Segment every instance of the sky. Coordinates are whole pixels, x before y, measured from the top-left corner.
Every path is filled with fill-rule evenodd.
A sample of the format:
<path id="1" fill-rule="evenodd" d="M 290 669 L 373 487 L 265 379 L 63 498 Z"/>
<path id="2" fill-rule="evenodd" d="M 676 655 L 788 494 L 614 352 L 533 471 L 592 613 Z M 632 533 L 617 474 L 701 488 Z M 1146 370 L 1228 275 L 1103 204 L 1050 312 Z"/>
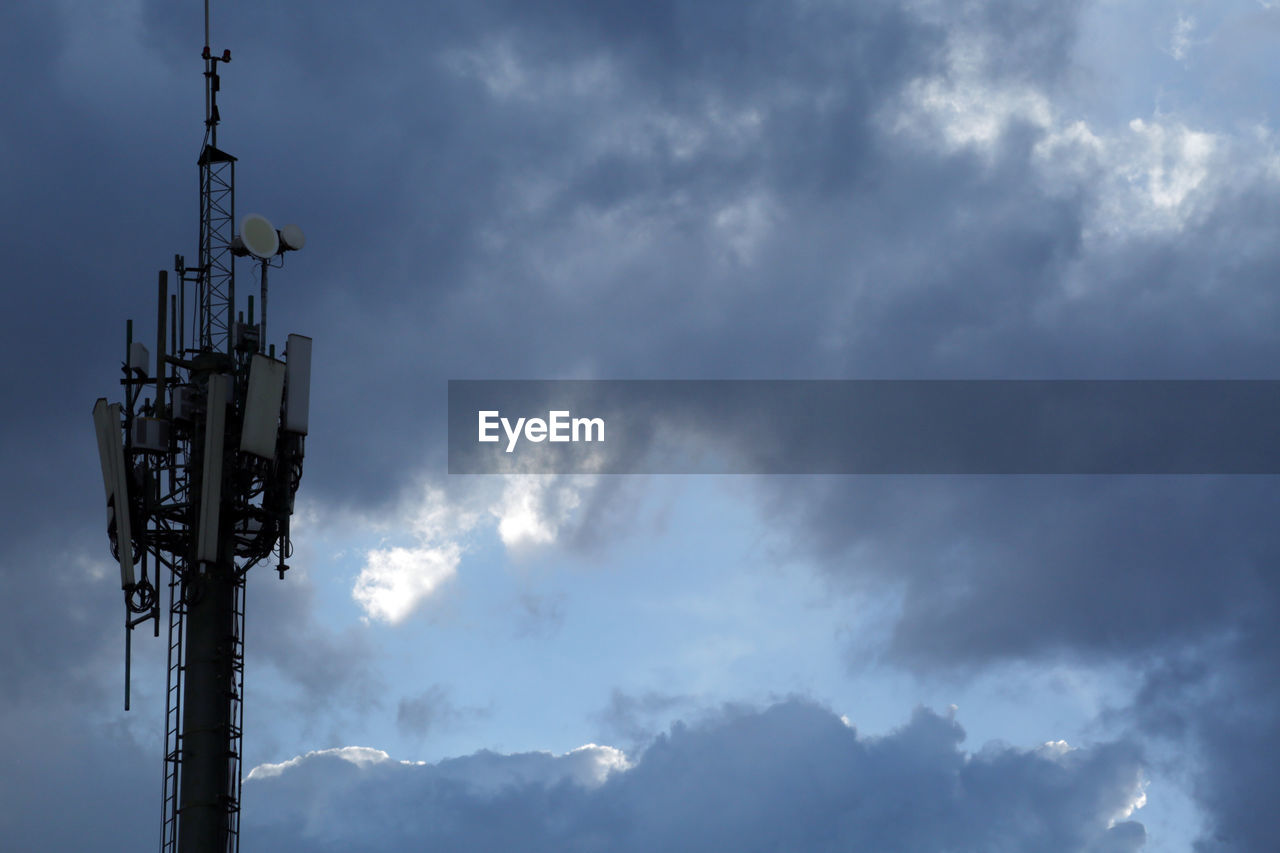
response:
<path id="1" fill-rule="evenodd" d="M 1280 781 L 1280 583 L 1279 485 L 1269 476 L 449 476 L 445 457 L 449 379 L 1279 379 L 1280 147 L 1276 106 L 1280 5 L 1266 0 L 899 2 L 656 0 L 309 3 L 214 0 L 210 45 L 234 57 L 222 70 L 220 146 L 237 157 L 236 210 L 303 227 L 308 244 L 271 275 L 271 339 L 314 337 L 311 419 L 288 575 L 257 567 L 248 580 L 242 849 L 1051 851 L 1195 853 L 1280 850 L 1272 806 Z M 7 483 L 0 568 L 11 595 L 0 628 L 0 835 L 11 850 L 146 850 L 160 839 L 165 643 L 135 633 L 132 711 L 123 711 L 124 614 L 108 544 L 90 412 L 96 397 L 118 398 L 126 319 L 153 335 L 156 270 L 198 253 L 197 163 L 203 122 L 202 7 L 195 2 L 16 2 L 0 7 L 0 69 L 8 82 L 0 126 L 6 416 L 0 458 Z"/>

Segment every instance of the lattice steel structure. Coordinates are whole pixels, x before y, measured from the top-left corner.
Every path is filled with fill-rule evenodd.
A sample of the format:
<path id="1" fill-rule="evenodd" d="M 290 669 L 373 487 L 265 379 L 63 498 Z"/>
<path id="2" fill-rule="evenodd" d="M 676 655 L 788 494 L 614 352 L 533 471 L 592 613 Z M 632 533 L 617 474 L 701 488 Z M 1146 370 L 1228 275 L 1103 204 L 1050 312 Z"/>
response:
<path id="1" fill-rule="evenodd" d="M 201 282 L 200 290 L 199 337 L 200 347 L 227 352 L 231 350 L 232 312 L 235 301 L 234 257 L 232 251 L 235 199 L 234 186 L 236 158 L 216 148 L 216 103 L 214 124 L 209 128 L 199 161 L 201 196 L 201 229 L 199 250 Z M 209 72 L 214 83 L 219 78 L 215 73 Z"/>

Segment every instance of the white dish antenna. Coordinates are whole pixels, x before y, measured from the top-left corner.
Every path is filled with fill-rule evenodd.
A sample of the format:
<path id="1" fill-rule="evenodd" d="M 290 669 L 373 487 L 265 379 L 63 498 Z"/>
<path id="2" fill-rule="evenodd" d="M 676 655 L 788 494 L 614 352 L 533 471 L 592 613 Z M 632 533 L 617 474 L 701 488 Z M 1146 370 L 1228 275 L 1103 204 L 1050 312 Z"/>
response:
<path id="1" fill-rule="evenodd" d="M 280 249 L 280 236 L 269 220 L 258 214 L 248 214 L 241 220 L 240 231 L 240 237 L 246 249 L 255 256 L 262 259 L 273 257 Z"/>
<path id="2" fill-rule="evenodd" d="M 299 250 L 303 248 L 306 242 L 304 233 L 298 225 L 294 224 L 286 224 L 279 232 L 279 236 L 284 248 L 288 250 Z"/>

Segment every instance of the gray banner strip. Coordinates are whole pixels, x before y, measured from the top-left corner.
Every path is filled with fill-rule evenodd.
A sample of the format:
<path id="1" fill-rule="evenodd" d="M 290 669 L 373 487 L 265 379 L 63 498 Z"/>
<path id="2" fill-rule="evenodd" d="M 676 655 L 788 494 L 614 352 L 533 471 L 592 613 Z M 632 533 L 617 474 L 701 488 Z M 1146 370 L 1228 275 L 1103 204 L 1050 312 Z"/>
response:
<path id="1" fill-rule="evenodd" d="M 918 380 L 685 380 L 454 380 L 448 386 L 448 460 L 451 474 L 537 473 L 680 474 L 713 473 L 792 474 L 1280 474 L 1280 380 Z"/>

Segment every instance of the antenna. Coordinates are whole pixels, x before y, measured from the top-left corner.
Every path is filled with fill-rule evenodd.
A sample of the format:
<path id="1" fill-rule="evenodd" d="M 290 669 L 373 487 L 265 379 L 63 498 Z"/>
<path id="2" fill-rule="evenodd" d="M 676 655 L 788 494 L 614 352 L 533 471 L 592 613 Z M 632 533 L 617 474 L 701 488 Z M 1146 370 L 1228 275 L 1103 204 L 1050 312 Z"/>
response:
<path id="1" fill-rule="evenodd" d="M 268 259 L 277 254 L 280 248 L 280 236 L 268 220 L 263 216 L 256 214 L 250 214 L 241 219 L 240 232 L 240 242 L 248 253 L 260 259 Z"/>
<path id="2" fill-rule="evenodd" d="M 277 231 L 265 217 L 250 213 L 235 230 L 235 158 L 218 147 L 220 64 L 231 62 L 230 50 L 215 56 L 209 46 L 209 2 L 204 0 L 205 130 L 199 157 L 199 264 L 189 268 L 180 254 L 174 258 L 178 292 L 170 295 L 167 271 L 159 274 L 155 361 L 128 321 L 122 370 L 123 403 L 98 399 L 92 410 L 107 508 L 107 531 L 112 555 L 119 563 L 126 609 L 125 708 L 130 708 L 132 630 L 151 620 L 157 637 L 161 626 L 159 586 L 167 569 L 168 656 L 161 853 L 236 853 L 239 847 L 240 767 L 243 722 L 245 578 L 251 567 L 270 559 L 283 580 L 292 549 L 289 522 L 301 477 L 308 413 L 312 339 L 289 334 L 282 361 L 266 339 L 267 266 L 282 266 L 284 253 L 302 248 L 306 240 L 296 224 Z M 255 324 L 253 295 L 236 320 L 235 259 L 247 256 L 260 266 L 260 320 Z"/>
<path id="3" fill-rule="evenodd" d="M 287 224 L 279 232 L 283 250 L 301 250 L 305 245 L 305 236 L 300 227 L 294 224 Z"/>

